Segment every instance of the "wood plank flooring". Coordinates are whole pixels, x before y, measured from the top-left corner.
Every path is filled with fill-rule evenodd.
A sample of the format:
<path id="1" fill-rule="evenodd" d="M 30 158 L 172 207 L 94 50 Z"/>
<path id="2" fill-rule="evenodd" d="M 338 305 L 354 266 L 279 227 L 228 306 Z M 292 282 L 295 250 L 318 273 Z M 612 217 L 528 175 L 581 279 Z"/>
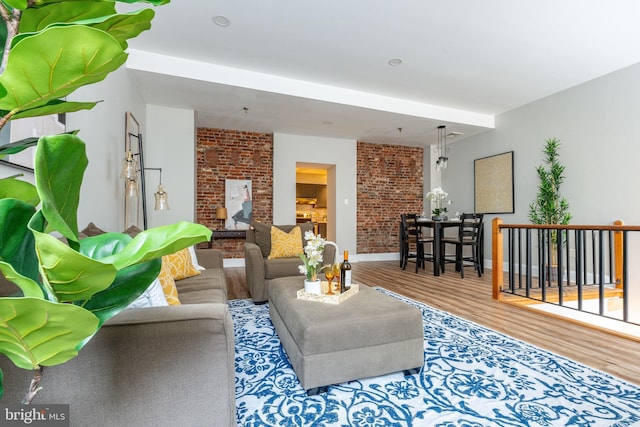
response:
<path id="1" fill-rule="evenodd" d="M 397 260 L 380 262 L 352 262 L 354 282 L 381 287 L 445 311 L 576 361 L 636 384 L 640 385 L 640 342 L 567 320 L 505 302 L 494 301 L 491 297 L 491 270 L 487 270 L 481 279 L 472 269 L 466 269 L 463 280 L 451 265 L 444 274 L 438 277 L 433 276 L 431 264 L 427 263 L 426 269 L 415 273 L 415 265 L 410 263 L 405 271 L 399 268 Z M 226 268 L 225 273 L 229 290 L 229 299 L 250 298 L 246 285 L 244 268 Z"/>

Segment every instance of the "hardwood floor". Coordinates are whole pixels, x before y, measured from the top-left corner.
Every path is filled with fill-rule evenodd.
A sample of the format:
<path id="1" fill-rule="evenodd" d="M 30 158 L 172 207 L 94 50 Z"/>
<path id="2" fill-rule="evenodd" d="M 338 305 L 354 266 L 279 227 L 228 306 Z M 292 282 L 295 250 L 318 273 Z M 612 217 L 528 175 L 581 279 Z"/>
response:
<path id="1" fill-rule="evenodd" d="M 431 264 L 427 263 L 426 270 L 415 273 L 415 266 L 410 263 L 405 271 L 399 268 L 397 261 L 363 262 L 352 263 L 352 273 L 354 282 L 381 287 L 448 312 L 579 362 L 633 383 L 640 385 L 640 342 L 532 310 L 525 307 L 491 300 L 491 270 L 486 270 L 482 278 L 478 278 L 473 270 L 467 269 L 463 280 L 451 265 L 444 274 L 437 278 L 432 275 Z M 225 272 L 229 290 L 229 299 L 250 298 L 245 281 L 244 268 L 226 268 Z"/>

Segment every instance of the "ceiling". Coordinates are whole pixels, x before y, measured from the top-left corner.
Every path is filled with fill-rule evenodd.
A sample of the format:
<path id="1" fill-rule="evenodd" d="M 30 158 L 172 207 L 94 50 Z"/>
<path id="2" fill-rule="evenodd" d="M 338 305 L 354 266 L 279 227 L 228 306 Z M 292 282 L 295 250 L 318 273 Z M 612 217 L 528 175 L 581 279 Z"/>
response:
<path id="1" fill-rule="evenodd" d="M 329 0 L 318 2 L 299 0 L 175 0 L 157 9 L 151 30 L 130 41 L 128 66 L 147 103 L 196 110 L 196 126 L 353 139 L 377 143 L 424 145 L 437 143 L 437 125 L 447 124 L 447 131 L 463 134 L 449 140 L 454 142 L 493 128 L 496 115 L 625 67 L 640 62 L 640 3 L 636 0 L 464 0 Z M 229 26 L 215 25 L 214 17 L 227 17 Z M 391 59 L 401 59 L 401 65 L 389 65 Z M 123 5 L 122 10 L 139 7 Z"/>

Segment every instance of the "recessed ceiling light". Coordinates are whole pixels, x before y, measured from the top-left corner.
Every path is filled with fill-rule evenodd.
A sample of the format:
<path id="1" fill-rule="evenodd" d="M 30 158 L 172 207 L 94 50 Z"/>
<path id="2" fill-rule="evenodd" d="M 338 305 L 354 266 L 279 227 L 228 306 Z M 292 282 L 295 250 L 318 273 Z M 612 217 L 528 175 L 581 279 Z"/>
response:
<path id="1" fill-rule="evenodd" d="M 389 60 L 388 63 L 391 66 L 398 66 L 402 63 L 402 59 L 398 58 L 393 58 Z"/>
<path id="2" fill-rule="evenodd" d="M 230 25 L 230 21 L 226 16 L 220 15 L 218 15 L 213 17 L 213 22 L 217 25 L 221 27 L 226 27 Z"/>

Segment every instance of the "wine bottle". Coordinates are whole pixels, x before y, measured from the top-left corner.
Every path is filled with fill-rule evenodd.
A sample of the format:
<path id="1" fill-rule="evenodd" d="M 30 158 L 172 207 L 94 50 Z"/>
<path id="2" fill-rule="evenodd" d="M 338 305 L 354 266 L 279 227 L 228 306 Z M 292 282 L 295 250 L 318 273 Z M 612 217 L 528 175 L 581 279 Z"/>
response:
<path id="1" fill-rule="evenodd" d="M 344 250 L 344 259 L 340 267 L 340 280 L 341 292 L 348 291 L 351 287 L 351 266 L 348 260 L 348 251 Z"/>

